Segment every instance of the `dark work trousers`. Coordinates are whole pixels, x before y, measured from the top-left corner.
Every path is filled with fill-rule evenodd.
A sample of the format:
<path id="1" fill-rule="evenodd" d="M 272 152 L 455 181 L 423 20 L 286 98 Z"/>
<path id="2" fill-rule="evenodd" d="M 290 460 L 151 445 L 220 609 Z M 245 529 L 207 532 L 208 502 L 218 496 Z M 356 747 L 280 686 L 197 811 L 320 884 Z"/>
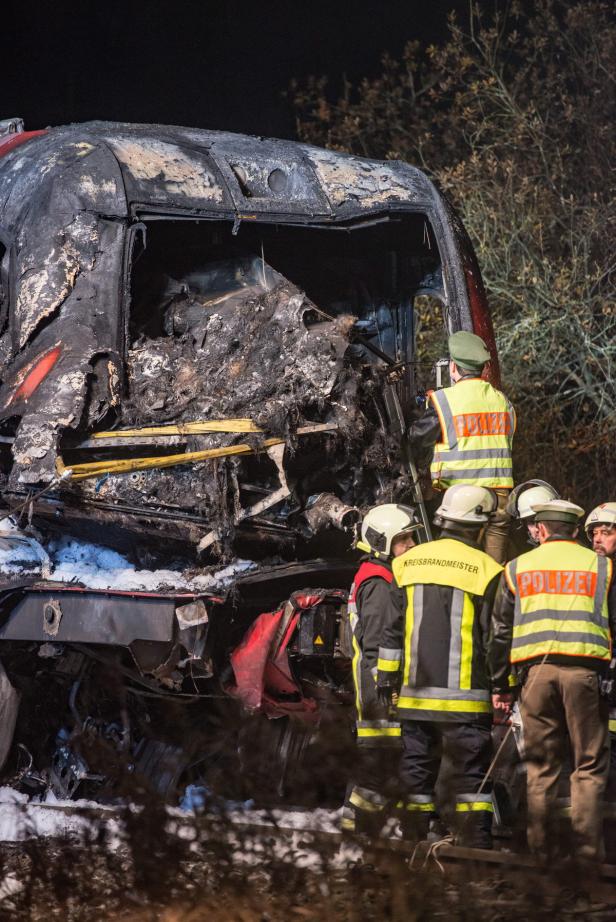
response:
<path id="1" fill-rule="evenodd" d="M 400 748 L 390 746 L 358 746 L 356 750 L 356 759 L 353 769 L 353 781 L 348 785 L 340 828 L 350 832 L 364 833 L 377 836 L 388 815 L 387 807 L 398 800 L 399 793 L 398 772 Z"/>
<path id="2" fill-rule="evenodd" d="M 490 849 L 493 810 L 490 780 L 483 781 L 490 764 L 492 749 L 490 724 L 481 722 L 402 721 L 402 753 L 400 774 L 404 797 L 404 823 L 411 837 L 420 838 L 426 833 L 430 818 L 435 814 L 435 791 L 442 760 L 446 759 L 451 769 L 450 789 L 446 791 L 446 800 L 455 802 L 455 830 L 460 844 Z"/>

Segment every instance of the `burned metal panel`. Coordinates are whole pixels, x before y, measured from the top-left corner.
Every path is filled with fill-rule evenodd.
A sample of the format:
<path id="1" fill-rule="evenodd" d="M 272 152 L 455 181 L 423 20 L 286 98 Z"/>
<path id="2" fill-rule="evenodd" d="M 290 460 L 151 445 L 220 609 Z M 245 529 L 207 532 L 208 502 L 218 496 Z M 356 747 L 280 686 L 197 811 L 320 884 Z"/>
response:
<path id="1" fill-rule="evenodd" d="M 402 170 L 397 162 L 373 161 L 304 145 L 300 145 L 314 167 L 317 176 L 338 218 L 351 218 L 370 211 L 385 211 L 393 206 L 405 205 L 411 209 L 420 210 L 431 200 L 431 183 L 421 171 L 405 165 L 406 169 Z"/>
<path id="2" fill-rule="evenodd" d="M 55 314 L 73 291 L 79 275 L 91 273 L 101 248 L 97 216 L 85 212 L 68 215 L 65 223 L 59 224 L 58 215 L 54 213 L 40 215 L 38 220 L 31 219 L 22 226 L 16 240 L 16 259 L 13 312 L 13 336 L 16 350 L 20 351 L 31 337 L 39 325 Z"/>
<path id="3" fill-rule="evenodd" d="M 59 436 L 62 430 L 80 425 L 88 397 L 88 382 L 96 355 L 103 353 L 110 355 L 107 364 L 111 391 L 119 370 L 111 357 L 119 352 L 121 330 L 119 294 L 123 253 L 123 226 L 117 222 L 82 214 L 71 222 L 72 234 L 53 236 L 37 233 L 34 218 L 26 223 L 20 237 L 23 247 L 17 250 L 17 264 L 22 270 L 15 287 L 18 297 L 13 331 L 15 348 L 23 350 L 5 375 L 0 391 L 0 418 L 21 416 L 13 447 L 14 466 L 13 481 L 23 483 L 37 483 L 53 477 Z M 39 370 L 49 356 L 58 356 L 45 375 Z M 35 335 L 43 322 L 45 327 Z"/>
<path id="4" fill-rule="evenodd" d="M 312 166 L 298 145 L 266 139 L 250 139 L 254 142 L 249 146 L 238 137 L 225 135 L 212 141 L 211 152 L 224 175 L 236 207 L 242 213 L 276 212 L 281 215 L 308 214 L 312 216 L 329 216 L 333 213 L 327 198 L 317 180 Z"/>
<path id="5" fill-rule="evenodd" d="M 116 160 L 102 138 L 92 138 L 81 126 L 67 129 L 51 129 L 48 134 L 38 137 L 0 158 L 0 223 L 9 228 L 18 230 L 26 215 L 66 215 L 73 216 L 82 211 L 119 217 L 126 217 L 126 200 L 122 176 Z"/>
<path id="6" fill-rule="evenodd" d="M 20 351 L 38 326 L 55 313 L 73 290 L 78 276 L 92 272 L 98 256 L 108 241 L 102 241 L 98 224 L 100 215 L 126 216 L 126 203 L 121 173 L 113 156 L 104 145 L 86 140 L 52 144 L 53 140 L 46 137 L 35 142 L 34 149 L 28 148 L 0 160 L 0 189 L 8 193 L 2 215 L 3 224 L 14 229 L 14 254 L 12 303 L 13 346 Z M 10 178 L 18 175 L 19 181 L 12 187 Z"/>
<path id="7" fill-rule="evenodd" d="M 100 353 L 116 354 L 119 346 L 119 297 L 124 227 L 114 219 L 126 217 L 126 201 L 121 173 L 116 160 L 103 141 L 89 138 L 82 128 L 50 132 L 0 158 L 0 222 L 13 232 L 9 333 L 2 338 L 2 355 L 16 357 L 4 374 L 0 395 L 0 418 L 22 417 L 13 446 L 13 481 L 34 484 L 53 477 L 58 437 L 63 428 L 79 425 L 87 399 L 87 383 L 95 356 Z"/>
<path id="8" fill-rule="evenodd" d="M 173 208 L 184 208 L 204 210 L 222 210 L 230 205 L 226 191 L 216 169 L 207 153 L 180 143 L 174 143 L 151 136 L 143 136 L 127 134 L 113 135 L 109 134 L 106 138 L 122 169 L 129 199 L 133 202 L 145 202 L 152 205 L 167 205 Z"/>
<path id="9" fill-rule="evenodd" d="M 127 646 L 138 640 L 166 643 L 173 641 L 176 629 L 175 602 L 173 598 L 143 598 L 82 592 L 37 592 L 28 592 L 13 608 L 0 626 L 0 640 L 79 643 Z"/>

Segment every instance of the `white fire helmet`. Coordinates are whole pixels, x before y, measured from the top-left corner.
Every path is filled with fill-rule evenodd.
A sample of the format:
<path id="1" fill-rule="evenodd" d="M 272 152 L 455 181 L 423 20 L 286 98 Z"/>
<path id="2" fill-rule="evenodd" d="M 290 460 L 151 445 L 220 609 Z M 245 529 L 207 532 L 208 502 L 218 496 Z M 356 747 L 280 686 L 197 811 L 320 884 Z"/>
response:
<path id="1" fill-rule="evenodd" d="M 435 522 L 439 524 L 440 520 L 449 521 L 465 525 L 479 526 L 487 523 L 491 514 L 497 510 L 497 497 L 494 491 L 484 487 L 460 484 L 450 487 L 445 492 L 441 504 L 436 512 Z"/>
<path id="2" fill-rule="evenodd" d="M 616 502 L 608 502 L 599 505 L 590 512 L 585 522 L 585 531 L 589 540 L 592 541 L 592 532 L 594 528 L 599 525 L 606 525 L 610 527 L 616 526 Z"/>
<path id="3" fill-rule="evenodd" d="M 540 480 L 529 480 L 515 487 L 510 494 L 507 505 L 506 510 L 510 517 L 515 518 L 527 523 L 534 521 L 535 513 L 531 507 L 560 498 L 558 492 L 547 482 Z"/>
<path id="4" fill-rule="evenodd" d="M 413 509 L 408 506 L 392 503 L 376 506 L 369 510 L 363 520 L 361 528 L 361 540 L 357 542 L 357 548 L 378 557 L 387 558 L 391 557 L 391 547 L 393 539 L 399 535 L 417 531 L 421 526 Z"/>

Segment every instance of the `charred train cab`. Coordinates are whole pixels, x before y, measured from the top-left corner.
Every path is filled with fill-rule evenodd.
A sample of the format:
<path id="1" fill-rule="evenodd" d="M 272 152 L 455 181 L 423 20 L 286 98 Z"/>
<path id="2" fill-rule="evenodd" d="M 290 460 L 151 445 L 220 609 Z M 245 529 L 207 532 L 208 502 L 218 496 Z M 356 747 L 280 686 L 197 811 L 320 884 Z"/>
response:
<path id="1" fill-rule="evenodd" d="M 240 702 L 255 711 L 314 722 L 330 695 L 344 701 L 349 666 L 339 619 L 356 564 L 351 548 L 355 521 L 376 501 L 412 501 L 408 472 L 399 449 L 400 436 L 430 386 L 449 331 L 474 330 L 490 344 L 492 381 L 498 381 L 497 355 L 483 285 L 471 244 L 451 206 L 423 172 L 405 163 L 371 161 L 298 143 L 188 128 L 95 122 L 31 131 L 16 118 L 0 124 L 0 483 L 6 513 L 19 509 L 5 543 L 36 540 L 47 551 L 67 537 L 107 546 L 139 567 L 210 576 L 209 583 L 142 589 L 54 576 L 54 568 L 0 574 L 0 656 L 27 706 L 35 680 L 70 698 L 68 733 L 120 739 L 131 759 L 156 766 L 152 776 L 176 779 L 181 743 L 148 740 L 145 699 L 173 697 L 214 710 L 216 701 Z M 60 793 L 76 792 L 75 779 L 94 776 L 65 741 L 59 746 L 49 725 L 37 738 L 53 763 L 51 775 Z M 111 731 L 114 694 L 93 695 L 92 686 L 113 666 L 137 701 L 130 728 Z M 248 563 L 224 582 L 216 575 L 238 559 Z M 239 648 L 262 660 L 262 671 L 248 670 Z M 149 760 L 138 753 L 159 746 Z"/>

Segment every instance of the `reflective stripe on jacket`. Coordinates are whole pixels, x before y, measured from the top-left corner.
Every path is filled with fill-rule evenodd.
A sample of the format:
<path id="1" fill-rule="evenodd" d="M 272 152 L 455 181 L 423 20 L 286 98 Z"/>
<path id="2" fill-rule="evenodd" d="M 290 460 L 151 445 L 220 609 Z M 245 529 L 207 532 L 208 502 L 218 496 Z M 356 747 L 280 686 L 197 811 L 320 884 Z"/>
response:
<path id="1" fill-rule="evenodd" d="M 399 745 L 401 736 L 400 724 L 390 719 L 386 709 L 378 704 L 376 692 L 376 662 L 378 650 L 378 639 L 374 645 L 374 649 L 366 649 L 366 632 L 372 637 L 381 637 L 388 611 L 388 598 L 381 604 L 362 604 L 360 589 L 370 580 L 385 581 L 388 587 L 394 579 L 391 569 L 383 564 L 365 560 L 360 566 L 351 588 L 348 605 L 353 651 L 353 675 L 355 695 L 357 743 L 369 747 Z"/>
<path id="2" fill-rule="evenodd" d="M 502 567 L 475 546 L 457 539 L 445 538 L 414 547 L 393 562 L 394 578 L 402 593 L 401 610 L 397 623 L 392 617 L 383 637 L 378 663 L 378 685 L 400 687 L 397 709 L 398 718 L 410 720 L 470 721 L 489 717 L 491 708 L 484 653 L 487 636 L 491 603 Z"/>
<path id="3" fill-rule="evenodd" d="M 441 426 L 441 442 L 436 444 L 431 465 L 431 476 L 434 483 L 443 490 L 455 484 L 471 484 L 493 488 L 509 488 L 513 487 L 512 468 L 512 442 L 516 423 L 515 412 L 506 397 L 488 382 L 478 378 L 465 378 L 450 387 L 431 392 L 429 398 L 437 413 Z"/>
<path id="4" fill-rule="evenodd" d="M 560 540 L 547 542 L 507 564 L 505 572 L 508 586 L 515 599 L 513 629 L 510 658 L 513 664 L 548 655 L 580 657 L 609 661 L 611 654 L 608 596 L 612 573 L 612 561 L 572 541 Z"/>

